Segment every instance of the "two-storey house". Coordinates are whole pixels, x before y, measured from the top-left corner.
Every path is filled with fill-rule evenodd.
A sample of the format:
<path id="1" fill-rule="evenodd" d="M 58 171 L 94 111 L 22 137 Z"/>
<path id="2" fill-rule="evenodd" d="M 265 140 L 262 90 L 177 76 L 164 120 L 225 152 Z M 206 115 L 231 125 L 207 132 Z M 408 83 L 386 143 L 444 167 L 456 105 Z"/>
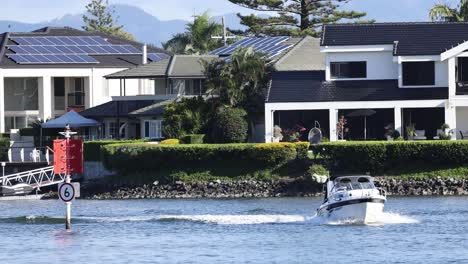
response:
<path id="1" fill-rule="evenodd" d="M 148 48 L 140 43 L 119 38 L 107 34 L 96 32 L 87 32 L 66 27 L 60 28 L 49 27 L 30 32 L 7 32 L 0 35 L 0 133 L 8 132 L 12 129 L 20 129 L 29 126 L 39 119 L 44 120 L 51 119 L 63 115 L 67 110 L 72 109 L 79 111 L 105 103 L 111 100 L 112 96 L 119 95 L 121 91 L 112 88 L 119 85 L 119 80 L 108 80 L 104 76 L 137 66 L 146 62 L 154 62 L 169 57 L 166 51 L 156 48 Z M 146 94 L 154 86 L 151 80 L 142 81 L 133 80 L 126 82 L 126 95 Z"/>
<path id="2" fill-rule="evenodd" d="M 272 142 L 275 124 L 285 129 L 295 126 L 310 129 L 320 123 L 324 133 L 332 142 L 341 139 L 385 139 L 386 132 L 392 129 L 397 130 L 406 138 L 410 129 L 416 130 L 417 139 L 432 139 L 438 135 L 438 131 L 445 122 L 454 131 L 452 135 L 453 139 L 464 137 L 468 128 L 468 23 L 447 23 L 393 23 L 324 25 L 320 44 L 320 52 L 323 56 L 323 71 L 319 68 L 289 71 L 279 71 L 273 74 L 272 81 L 265 108 L 266 142 Z M 345 131 L 337 131 L 337 123 L 346 119 Z M 316 56 L 317 51 L 310 51 L 309 56 Z"/>

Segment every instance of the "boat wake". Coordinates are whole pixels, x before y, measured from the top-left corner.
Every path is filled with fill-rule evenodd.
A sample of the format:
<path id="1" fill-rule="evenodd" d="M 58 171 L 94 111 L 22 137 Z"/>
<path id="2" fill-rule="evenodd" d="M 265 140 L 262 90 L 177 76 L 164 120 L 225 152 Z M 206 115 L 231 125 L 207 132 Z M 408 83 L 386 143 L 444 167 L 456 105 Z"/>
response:
<path id="1" fill-rule="evenodd" d="M 265 214 L 251 215 L 214 215 L 209 214 L 205 215 L 164 215 L 142 216 L 105 217 L 95 217 L 77 216 L 72 218 L 72 222 L 77 223 L 107 223 L 130 222 L 164 222 L 168 223 L 175 222 L 189 222 L 205 224 L 230 225 L 250 225 L 273 224 L 301 224 L 324 225 L 350 225 L 363 224 L 352 220 L 342 221 L 331 221 L 317 216 L 291 215 L 285 215 L 275 214 L 269 215 Z M 35 216 L 23 216 L 19 217 L 0 218 L 0 223 L 33 224 L 63 224 L 65 219 L 61 217 Z M 405 224 L 412 224 L 420 222 L 410 217 L 401 215 L 396 213 L 383 213 L 377 222 L 370 224 L 373 225 Z"/>
<path id="2" fill-rule="evenodd" d="M 375 222 L 369 223 L 365 225 L 374 226 L 390 225 L 405 224 L 415 224 L 420 222 L 417 219 L 407 216 L 396 213 L 388 212 L 383 212 L 378 218 Z M 352 219 L 336 221 L 327 221 L 325 218 L 324 223 L 324 224 L 329 225 L 363 225 L 364 223 Z"/>

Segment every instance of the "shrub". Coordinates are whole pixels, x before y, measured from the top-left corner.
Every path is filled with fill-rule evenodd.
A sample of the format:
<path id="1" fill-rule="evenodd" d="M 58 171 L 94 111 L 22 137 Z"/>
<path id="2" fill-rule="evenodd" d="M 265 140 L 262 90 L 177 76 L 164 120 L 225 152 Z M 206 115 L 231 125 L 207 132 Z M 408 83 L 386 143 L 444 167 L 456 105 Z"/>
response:
<path id="1" fill-rule="evenodd" d="M 453 165 L 468 165 L 468 142 L 462 141 L 395 141 L 393 142 L 340 142 L 328 143 L 312 146 L 314 153 L 320 154 L 331 162 L 332 167 L 339 171 L 344 171 L 348 173 L 366 173 L 364 172 L 378 173 L 383 172 L 397 166 L 402 166 L 414 164 Z"/>
<path id="2" fill-rule="evenodd" d="M 308 152 L 310 147 L 310 143 L 308 142 L 297 142 L 295 144 L 297 151 L 297 158 L 300 159 L 308 159 Z"/>
<path id="3" fill-rule="evenodd" d="M 218 167 L 219 164 L 230 167 L 242 167 L 242 164 L 263 169 L 272 168 L 277 168 L 290 162 L 295 160 L 297 156 L 297 145 L 290 143 L 274 143 L 270 144 L 214 144 L 192 145 L 173 145 L 131 144 L 122 144 L 102 145 L 102 153 L 104 164 L 107 168 L 124 172 L 153 171 L 165 168 L 176 171 L 183 171 L 198 167 L 209 168 Z"/>
<path id="4" fill-rule="evenodd" d="M 199 97 L 197 98 L 186 98 L 180 101 L 176 101 L 166 106 L 164 114 L 163 132 L 166 137 L 171 138 L 179 138 L 188 134 L 196 134 L 203 133 L 206 129 L 209 118 L 208 119 L 209 108 L 210 106 L 203 98 Z"/>
<path id="5" fill-rule="evenodd" d="M 308 170 L 307 171 L 307 175 L 309 180 L 315 183 L 324 184 L 327 180 L 329 176 L 329 171 L 323 166 L 319 164 L 315 164 L 311 166 L 310 166 Z"/>
<path id="6" fill-rule="evenodd" d="M 114 144 L 119 143 L 130 143 L 143 142 L 143 140 L 128 140 L 124 141 L 108 140 L 100 140 L 98 141 L 86 141 L 84 144 L 83 150 L 84 160 L 87 161 L 101 161 L 101 148 L 106 145 Z"/>
<path id="7" fill-rule="evenodd" d="M 167 145 L 175 145 L 180 144 L 179 140 L 177 139 L 168 139 L 161 141 L 160 144 Z"/>
<path id="8" fill-rule="evenodd" d="M 310 166 L 307 172 L 309 176 L 317 175 L 324 176 L 329 176 L 329 172 L 323 165 L 317 164 L 315 164 Z"/>
<path id="9" fill-rule="evenodd" d="M 391 137 L 395 140 L 399 139 L 401 136 L 400 132 L 397 130 L 393 130 L 391 134 Z"/>
<path id="10" fill-rule="evenodd" d="M 0 161 L 4 161 L 8 160 L 8 150 L 10 146 L 10 142 L 9 138 L 0 138 Z"/>
<path id="11" fill-rule="evenodd" d="M 215 115 L 213 119 L 212 130 L 212 138 L 215 143 L 242 143 L 247 140 L 248 132 L 248 124 L 246 118 L 247 113 L 243 109 L 235 108 L 219 108 Z"/>
<path id="12" fill-rule="evenodd" d="M 252 150 L 251 155 L 252 159 L 271 165 L 277 164 L 278 165 L 282 165 L 293 160 L 298 156 L 297 153 L 296 145 L 291 143 L 266 143 L 264 144 L 260 144 L 256 145 Z"/>
<path id="13" fill-rule="evenodd" d="M 203 144 L 204 142 L 205 135 L 203 134 L 194 134 L 190 135 L 187 135 L 182 137 L 181 139 L 181 143 L 184 144 Z"/>

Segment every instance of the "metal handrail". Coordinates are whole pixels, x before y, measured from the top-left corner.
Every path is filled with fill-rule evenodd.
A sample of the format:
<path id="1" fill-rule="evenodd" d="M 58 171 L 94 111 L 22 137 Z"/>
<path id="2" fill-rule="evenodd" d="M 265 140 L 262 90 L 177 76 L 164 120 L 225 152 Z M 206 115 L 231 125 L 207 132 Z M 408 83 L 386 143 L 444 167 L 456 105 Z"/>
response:
<path id="1" fill-rule="evenodd" d="M 54 174 L 54 166 L 51 166 L 42 168 L 18 173 L 17 173 L 0 177 L 0 182 L 1 186 L 13 186 L 19 183 L 24 183 L 30 185 L 31 187 L 38 188 L 57 184 L 65 181 L 65 174 Z"/>

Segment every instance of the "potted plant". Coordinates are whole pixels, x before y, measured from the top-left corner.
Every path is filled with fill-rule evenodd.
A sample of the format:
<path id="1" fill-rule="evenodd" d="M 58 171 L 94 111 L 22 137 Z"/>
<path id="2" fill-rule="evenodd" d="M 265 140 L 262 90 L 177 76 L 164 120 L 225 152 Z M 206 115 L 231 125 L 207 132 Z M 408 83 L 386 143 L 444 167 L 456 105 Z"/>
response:
<path id="1" fill-rule="evenodd" d="M 416 126 L 415 124 L 411 124 L 406 127 L 406 132 L 408 139 L 409 140 L 413 140 L 416 135 L 415 130 L 416 132 Z"/>
<path id="2" fill-rule="evenodd" d="M 394 140 L 398 140 L 401 136 L 400 132 L 397 130 L 393 130 L 390 136 L 391 136 L 392 141 Z"/>
<path id="3" fill-rule="evenodd" d="M 449 125 L 447 124 L 443 124 L 441 127 L 441 132 L 439 132 L 437 136 L 438 136 L 440 140 L 448 140 L 452 139 L 453 131 L 454 130 L 451 130 Z"/>
<path id="4" fill-rule="evenodd" d="M 279 126 L 275 125 L 273 129 L 273 142 L 280 142 L 283 138 L 282 130 Z"/>

